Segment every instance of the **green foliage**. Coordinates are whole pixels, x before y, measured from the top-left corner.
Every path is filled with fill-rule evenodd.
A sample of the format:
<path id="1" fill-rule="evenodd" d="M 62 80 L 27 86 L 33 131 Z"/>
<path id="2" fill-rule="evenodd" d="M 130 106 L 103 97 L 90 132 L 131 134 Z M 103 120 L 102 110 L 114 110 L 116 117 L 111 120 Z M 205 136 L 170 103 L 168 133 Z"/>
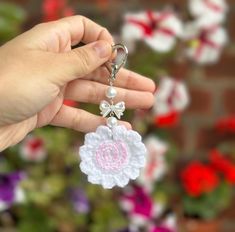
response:
<path id="1" fill-rule="evenodd" d="M 28 206 L 21 207 L 20 212 L 21 210 L 20 216 L 22 220 L 20 220 L 18 227 L 19 232 L 33 232 L 31 231 L 38 232 L 50 232 L 54 231 L 54 227 L 55 228 L 52 220 L 47 216 L 43 210 L 38 207 L 36 207 L 32 205 L 26 205 Z"/>
<path id="2" fill-rule="evenodd" d="M 99 232 L 110 231 L 114 231 L 121 228 L 126 226 L 128 224 L 127 223 L 117 206 L 116 202 L 110 201 L 112 200 L 106 200 L 96 206 L 97 207 L 98 207 L 96 211 L 95 209 L 92 218 L 94 223 L 91 227 L 91 232 Z"/>
<path id="3" fill-rule="evenodd" d="M 226 182 L 222 182 L 215 191 L 211 192 L 212 193 L 205 194 L 199 197 L 195 197 L 185 196 L 183 199 L 183 204 L 186 215 L 198 217 L 204 219 L 212 219 L 218 216 L 229 204 L 231 200 L 232 192 L 231 194 L 231 189 Z"/>
<path id="4" fill-rule="evenodd" d="M 20 33 L 22 23 L 25 21 L 26 17 L 26 12 L 20 7 L 16 5 L 9 3 L 5 2 L 1 2 L 0 5 L 0 43 L 3 43 L 7 41 L 15 36 Z"/>
<path id="5" fill-rule="evenodd" d="M 175 51 L 171 51 L 167 53 L 157 53 L 145 45 L 143 44 L 138 44 L 137 49 L 137 51 L 133 54 L 135 55 L 130 55 L 128 64 L 129 68 L 132 70 L 147 76 L 150 78 L 155 79 L 160 76 L 163 75 L 167 74 L 167 61 L 169 61 L 174 55 Z"/>

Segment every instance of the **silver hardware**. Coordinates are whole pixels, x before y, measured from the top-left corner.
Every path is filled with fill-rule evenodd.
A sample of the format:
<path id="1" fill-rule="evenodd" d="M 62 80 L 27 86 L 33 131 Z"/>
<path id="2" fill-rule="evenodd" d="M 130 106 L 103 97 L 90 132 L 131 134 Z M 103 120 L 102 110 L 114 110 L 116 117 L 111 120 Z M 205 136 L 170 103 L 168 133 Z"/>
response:
<path id="1" fill-rule="evenodd" d="M 112 46 L 112 51 L 117 53 L 115 58 L 114 61 L 110 62 L 107 62 L 105 66 L 107 66 L 106 67 L 110 73 L 110 80 L 111 84 L 116 79 L 116 75 L 120 69 L 124 66 L 127 60 L 128 54 L 128 50 L 126 46 L 122 44 L 116 44 Z M 125 54 L 121 55 L 121 50 L 123 54 L 124 53 Z"/>

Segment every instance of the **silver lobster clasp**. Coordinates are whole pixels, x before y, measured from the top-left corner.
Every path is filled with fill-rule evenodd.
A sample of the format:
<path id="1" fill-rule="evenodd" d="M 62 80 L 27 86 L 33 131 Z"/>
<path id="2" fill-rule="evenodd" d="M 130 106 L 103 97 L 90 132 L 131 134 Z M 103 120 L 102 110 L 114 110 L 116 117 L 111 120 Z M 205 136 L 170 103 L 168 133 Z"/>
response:
<path id="1" fill-rule="evenodd" d="M 116 78 L 116 75 L 120 69 L 124 66 L 127 60 L 128 54 L 128 50 L 126 46 L 122 44 L 116 44 L 112 46 L 112 50 L 113 54 L 115 52 L 117 53 L 115 59 L 112 61 L 106 63 L 105 65 L 108 70 L 110 73 L 110 78 L 113 82 Z"/>

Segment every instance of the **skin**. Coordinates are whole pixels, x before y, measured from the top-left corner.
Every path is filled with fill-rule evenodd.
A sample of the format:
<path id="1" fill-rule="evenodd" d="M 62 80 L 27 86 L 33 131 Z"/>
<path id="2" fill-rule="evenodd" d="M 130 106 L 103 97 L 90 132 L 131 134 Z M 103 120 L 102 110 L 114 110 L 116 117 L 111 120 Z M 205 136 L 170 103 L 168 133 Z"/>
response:
<path id="1" fill-rule="evenodd" d="M 88 132 L 93 131 L 100 125 L 105 123 L 105 119 L 100 116 L 94 115 L 81 109 L 70 107 L 62 104 L 64 99 L 70 99 L 79 102 L 93 103 L 98 104 L 101 100 L 105 99 L 105 90 L 107 89 L 109 73 L 103 64 L 110 60 L 112 56 L 112 52 L 111 45 L 114 44 L 113 39 L 109 32 L 104 28 L 90 20 L 82 16 L 74 16 L 52 22 L 40 24 L 28 31 L 24 33 L 0 47 L 0 151 L 1 151 L 20 142 L 27 134 L 36 128 L 42 127 L 48 125 L 70 128 L 82 132 Z M 155 86 L 153 81 L 138 74 L 125 69 L 121 69 L 118 74 L 115 82 L 118 92 L 115 101 L 124 100 L 127 108 L 139 108 L 143 109 L 150 108 L 153 103 L 153 94 Z M 80 41 L 86 45 L 72 50 L 71 46 L 78 44 Z M 129 123 L 120 121 L 129 128 L 131 127 Z"/>

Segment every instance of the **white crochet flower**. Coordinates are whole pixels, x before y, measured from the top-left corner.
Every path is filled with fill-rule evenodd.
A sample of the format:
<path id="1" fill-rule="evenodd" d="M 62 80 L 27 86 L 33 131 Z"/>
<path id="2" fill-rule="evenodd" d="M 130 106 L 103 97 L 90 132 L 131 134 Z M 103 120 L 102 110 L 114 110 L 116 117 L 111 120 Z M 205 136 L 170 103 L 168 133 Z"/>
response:
<path id="1" fill-rule="evenodd" d="M 190 0 L 189 3 L 189 8 L 190 12 L 196 19 L 197 23 L 201 26 L 206 26 L 215 25 L 224 22 L 225 18 L 226 18 L 226 14 L 228 10 L 228 7 L 225 0 Z"/>
<path id="2" fill-rule="evenodd" d="M 99 126 L 95 132 L 90 133 L 86 134 L 85 138 L 85 142 L 83 146 L 81 146 L 79 152 L 81 159 L 80 167 L 82 172 L 88 175 L 88 181 L 94 184 L 101 184 L 105 188 L 110 189 L 116 185 L 120 187 L 127 185 L 130 179 L 134 180 L 139 176 L 140 170 L 145 164 L 146 149 L 144 145 L 141 140 L 141 136 L 136 132 L 132 130 L 128 130 L 123 126 L 116 126 L 111 129 L 106 126 Z"/>

